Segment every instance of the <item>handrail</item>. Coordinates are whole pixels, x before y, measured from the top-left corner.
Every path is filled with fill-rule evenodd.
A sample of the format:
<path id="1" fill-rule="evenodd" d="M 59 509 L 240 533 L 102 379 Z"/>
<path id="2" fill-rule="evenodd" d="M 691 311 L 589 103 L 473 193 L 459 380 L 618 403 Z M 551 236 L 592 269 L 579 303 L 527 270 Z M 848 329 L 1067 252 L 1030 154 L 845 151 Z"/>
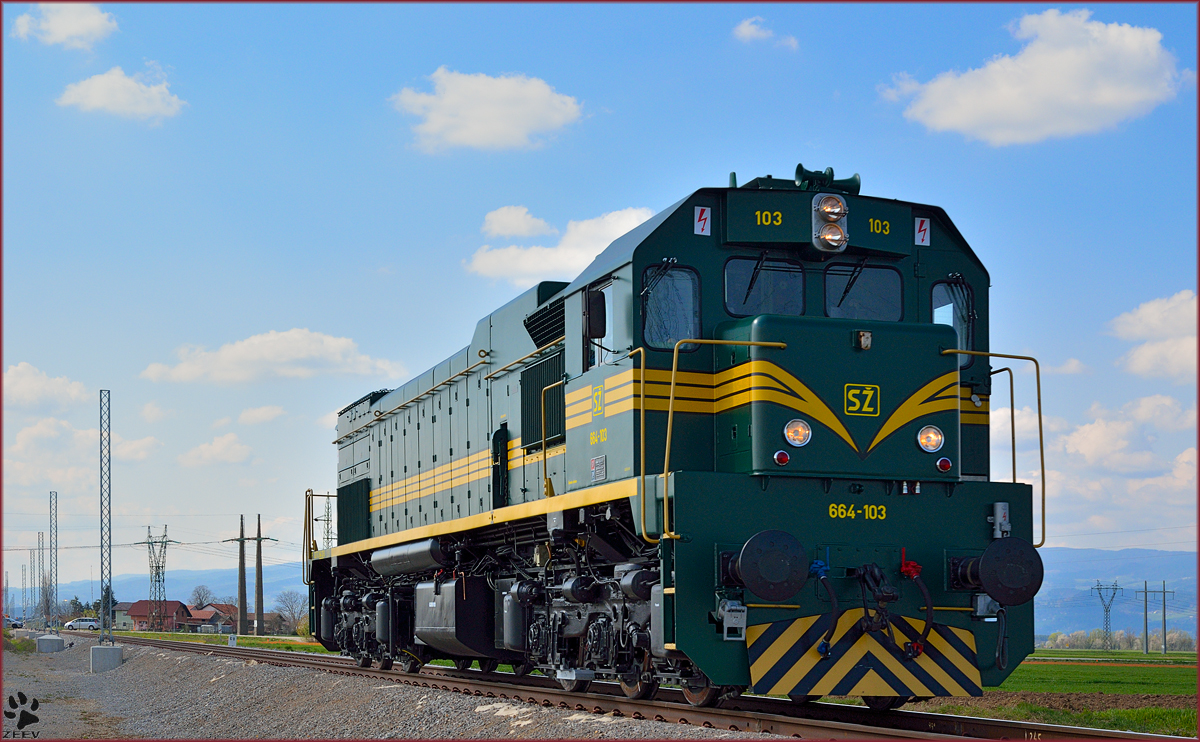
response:
<path id="1" fill-rule="evenodd" d="M 1046 524 L 1045 500 L 1046 492 L 1044 452 L 1044 441 L 1040 381 L 1040 365 L 1034 357 L 955 349 L 941 350 L 942 355 L 956 354 L 986 357 L 995 357 L 1030 361 L 1034 363 L 1037 395 L 1039 439 L 1039 449 L 1041 480 L 1041 519 L 1042 531 L 1041 540 L 1032 546 L 1039 548 L 1045 544 L 1046 536 L 1045 528 Z M 1010 405 L 1015 408 L 1015 403 Z"/>
<path id="2" fill-rule="evenodd" d="M 1005 367 L 991 371 L 990 377 L 1002 372 L 1007 372 L 1009 376 L 1010 388 L 1010 425 L 1011 441 L 1012 463 L 1012 479 L 1015 484 L 1017 482 L 1016 467 L 1015 436 L 1015 404 L 1014 377 L 1012 369 L 1008 367 Z M 990 404 L 989 406 L 989 418 L 990 416 Z"/>
<path id="3" fill-rule="evenodd" d="M 662 475 L 664 483 L 664 517 L 661 538 L 680 539 L 680 535 L 669 530 L 669 464 L 671 448 L 673 424 L 673 405 L 676 382 L 678 358 L 681 346 L 685 344 L 710 345 L 766 347 L 781 349 L 786 349 L 786 343 L 780 342 L 738 341 L 710 339 L 681 339 L 674 346 L 669 399 L 663 470 Z"/>
<path id="4" fill-rule="evenodd" d="M 645 347 L 640 347 L 630 351 L 627 357 L 631 357 L 636 353 L 640 354 L 641 365 L 638 392 L 640 416 L 640 475 L 641 509 L 641 531 L 642 537 L 647 543 L 654 544 L 660 543 L 660 539 L 648 536 L 646 526 L 646 503 L 648 495 L 646 488 L 646 464 L 645 441 L 646 437 L 645 420 L 645 386 L 646 382 Z"/>
<path id="5" fill-rule="evenodd" d="M 311 585 L 310 563 L 312 555 L 311 543 L 310 539 L 311 535 L 312 505 L 313 490 L 310 487 L 305 494 L 304 523 L 302 539 L 302 582 L 306 585 Z"/>
<path id="6" fill-rule="evenodd" d="M 544 387 L 541 392 L 541 449 L 544 489 L 543 493 L 545 497 L 551 497 L 555 496 L 552 484 L 547 475 L 547 437 L 545 403 L 545 395 L 547 390 L 565 385 L 565 378 L 559 381 Z"/>
<path id="7" fill-rule="evenodd" d="M 480 349 L 479 354 L 482 360 L 436 384 L 427 390 L 384 412 L 376 411 L 371 419 L 366 422 L 334 440 L 335 445 L 361 430 L 371 423 L 377 421 L 394 413 L 436 390 L 442 386 L 451 382 L 462 376 L 470 374 L 476 367 L 490 363 L 487 359 L 488 351 Z"/>
<path id="8" fill-rule="evenodd" d="M 565 341 L 565 335 L 553 341 L 514 361 L 506 365 L 484 377 L 484 380 L 489 380 L 503 373 L 512 367 L 540 353 Z"/>

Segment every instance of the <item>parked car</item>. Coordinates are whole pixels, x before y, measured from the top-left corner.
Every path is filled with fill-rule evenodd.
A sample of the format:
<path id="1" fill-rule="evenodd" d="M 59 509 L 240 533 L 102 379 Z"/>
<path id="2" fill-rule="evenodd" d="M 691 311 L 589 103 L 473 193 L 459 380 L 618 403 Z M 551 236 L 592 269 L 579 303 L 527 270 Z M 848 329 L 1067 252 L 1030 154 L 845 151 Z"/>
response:
<path id="1" fill-rule="evenodd" d="M 23 628 L 23 621 L 6 617 L 4 619 L 4 624 L 5 628 Z"/>
<path id="2" fill-rule="evenodd" d="M 100 621 L 96 618 L 79 618 L 67 622 L 63 628 L 67 630 L 79 630 L 86 629 L 99 631 L 100 627 Z"/>

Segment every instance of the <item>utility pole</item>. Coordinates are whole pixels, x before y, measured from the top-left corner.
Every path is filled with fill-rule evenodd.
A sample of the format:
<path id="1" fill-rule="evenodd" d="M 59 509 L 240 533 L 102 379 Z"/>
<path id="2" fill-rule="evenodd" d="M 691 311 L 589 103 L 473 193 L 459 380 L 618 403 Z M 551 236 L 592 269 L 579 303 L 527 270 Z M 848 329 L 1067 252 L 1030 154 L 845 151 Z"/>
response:
<path id="1" fill-rule="evenodd" d="M 246 634 L 248 621 L 246 599 L 245 564 L 245 549 L 244 514 L 240 521 L 239 537 L 235 539 L 228 539 L 224 542 L 239 542 L 238 586 L 238 615 L 237 634 Z"/>
<path id="2" fill-rule="evenodd" d="M 1162 583 L 1162 589 L 1151 591 L 1147 588 L 1142 591 L 1144 599 L 1144 629 L 1145 633 L 1144 648 L 1144 653 L 1148 654 L 1148 596 L 1151 594 L 1162 594 L 1162 652 L 1165 656 L 1167 652 L 1166 600 L 1169 593 L 1173 597 L 1175 591 L 1167 591 L 1165 587 L 1165 579 Z"/>
<path id="3" fill-rule="evenodd" d="M 53 624 L 55 628 L 55 634 L 59 633 L 57 628 L 59 611 L 57 590 L 58 582 L 57 557 L 58 545 L 58 495 L 57 491 L 50 491 L 50 581 L 51 599 L 50 604 L 52 608 Z"/>
<path id="4" fill-rule="evenodd" d="M 99 481 L 100 515 L 99 525 L 100 535 L 101 607 L 99 644 L 115 645 L 112 623 L 113 618 L 112 593 L 112 548 L 111 479 L 111 418 L 110 403 L 111 395 L 109 390 L 100 390 L 100 470 Z"/>
<path id="5" fill-rule="evenodd" d="M 29 564 L 30 592 L 31 602 L 30 600 L 28 617 L 32 618 L 36 611 L 38 590 L 37 582 L 35 549 L 29 549 Z"/>
<path id="6" fill-rule="evenodd" d="M 1123 589 L 1115 582 L 1110 585 L 1101 585 L 1097 580 L 1097 585 L 1092 588 L 1092 592 L 1098 594 L 1101 600 L 1104 610 L 1104 625 L 1103 629 L 1104 641 L 1104 648 L 1111 651 L 1111 606 L 1115 598 L 1118 593 L 1123 593 Z"/>
<path id="7" fill-rule="evenodd" d="M 21 622 L 24 623 L 28 612 L 28 599 L 27 584 L 26 565 L 21 565 L 22 602 Z"/>
<path id="8" fill-rule="evenodd" d="M 46 608 L 47 597 L 45 579 L 45 545 L 44 532 L 38 532 L 38 572 L 39 594 L 39 612 L 41 615 L 43 623 L 43 628 L 47 628 L 48 612 Z"/>
<path id="9" fill-rule="evenodd" d="M 262 541 L 267 540 L 275 541 L 275 538 L 264 538 L 261 533 L 261 514 L 258 514 L 257 521 L 256 550 L 256 621 L 255 634 L 260 636 L 265 635 L 265 615 L 263 587 L 262 546 Z"/>

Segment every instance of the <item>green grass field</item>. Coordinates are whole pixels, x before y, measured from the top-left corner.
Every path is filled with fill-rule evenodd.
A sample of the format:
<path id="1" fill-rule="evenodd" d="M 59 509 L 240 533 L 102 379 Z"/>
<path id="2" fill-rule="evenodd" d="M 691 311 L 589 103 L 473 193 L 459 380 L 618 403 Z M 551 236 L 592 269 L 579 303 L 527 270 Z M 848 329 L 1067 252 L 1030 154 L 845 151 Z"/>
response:
<path id="1" fill-rule="evenodd" d="M 1144 654 L 1139 650 L 1095 650 L 1073 649 L 1043 649 L 1039 648 L 1027 658 L 1027 661 L 1052 661 L 1064 659 L 1133 663 L 1197 665 L 1197 651 L 1186 652 L 1172 651 L 1165 655 L 1152 649 L 1149 654 Z"/>
<path id="2" fill-rule="evenodd" d="M 1197 670 L 1195 665 L 1150 665 L 1139 667 L 1080 664 L 1045 664 L 1024 662 L 995 690 L 1059 693 L 1101 693 L 1191 695 L 1197 693 Z"/>
<path id="3" fill-rule="evenodd" d="M 1136 709 L 1113 709 L 1102 711 L 1067 711 L 1051 709 L 1022 702 L 1015 706 L 988 710 L 986 716 L 992 718 L 1081 727 L 1189 737 L 1197 737 L 1197 711 L 1193 709 L 1140 708 Z M 980 716 L 979 710 L 963 706 L 944 705 L 938 709 L 937 713 L 971 716 Z"/>
<path id="4" fill-rule="evenodd" d="M 238 635 L 236 646 L 246 648 L 272 649 L 327 654 L 338 654 L 327 650 L 314 639 L 295 636 L 259 636 Z M 114 637 L 128 636 L 132 638 L 142 638 L 181 641 L 224 646 L 228 645 L 228 635 L 199 634 L 189 633 L 135 631 L 114 631 Z"/>

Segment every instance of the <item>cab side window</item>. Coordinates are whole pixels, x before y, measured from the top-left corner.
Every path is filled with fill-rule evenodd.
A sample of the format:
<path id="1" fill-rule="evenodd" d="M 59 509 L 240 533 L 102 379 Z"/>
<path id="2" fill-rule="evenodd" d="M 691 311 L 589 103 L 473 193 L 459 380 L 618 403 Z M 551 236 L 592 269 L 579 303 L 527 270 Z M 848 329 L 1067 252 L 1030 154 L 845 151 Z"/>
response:
<path id="1" fill-rule="evenodd" d="M 643 337 L 647 346 L 660 350 L 673 350 L 676 342 L 682 339 L 698 337 L 701 331 L 700 302 L 700 282 L 698 274 L 690 268 L 674 267 L 666 268 L 661 265 L 648 268 L 643 275 Z M 697 346 L 693 344 L 683 346 L 681 350 L 694 350 Z"/>
<path id="2" fill-rule="evenodd" d="M 960 277 L 959 279 L 935 283 L 932 288 L 932 319 L 934 323 L 953 326 L 958 335 L 958 350 L 973 350 L 973 325 L 974 313 L 970 288 Z M 964 367 L 970 364 L 972 356 L 959 355 L 959 367 Z"/>

